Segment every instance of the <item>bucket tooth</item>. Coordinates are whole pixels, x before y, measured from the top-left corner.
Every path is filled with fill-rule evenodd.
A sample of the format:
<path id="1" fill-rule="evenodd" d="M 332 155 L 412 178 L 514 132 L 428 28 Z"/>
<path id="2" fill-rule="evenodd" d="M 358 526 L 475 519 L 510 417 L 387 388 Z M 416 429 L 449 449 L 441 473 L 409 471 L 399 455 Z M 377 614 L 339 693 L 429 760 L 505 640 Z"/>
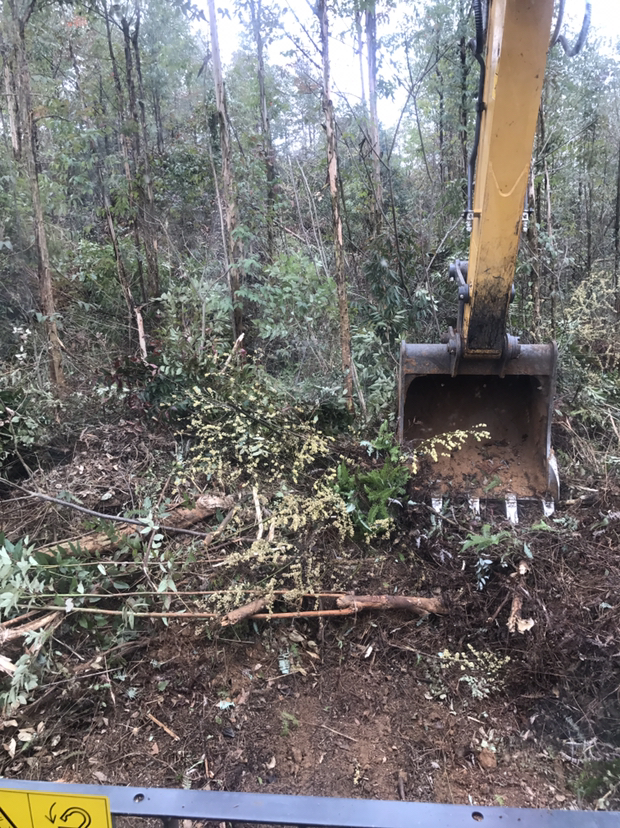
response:
<path id="1" fill-rule="evenodd" d="M 506 494 L 505 499 L 506 517 L 512 524 L 517 525 L 519 521 L 518 512 L 518 506 L 517 499 L 516 495 L 512 494 Z"/>
<path id="2" fill-rule="evenodd" d="M 545 517 L 549 517 L 553 515 L 555 511 L 555 504 L 553 498 L 543 499 L 542 504 L 543 513 Z"/>
<path id="3" fill-rule="evenodd" d="M 480 498 L 476 497 L 469 497 L 468 500 L 469 508 L 476 516 L 480 516 Z"/>

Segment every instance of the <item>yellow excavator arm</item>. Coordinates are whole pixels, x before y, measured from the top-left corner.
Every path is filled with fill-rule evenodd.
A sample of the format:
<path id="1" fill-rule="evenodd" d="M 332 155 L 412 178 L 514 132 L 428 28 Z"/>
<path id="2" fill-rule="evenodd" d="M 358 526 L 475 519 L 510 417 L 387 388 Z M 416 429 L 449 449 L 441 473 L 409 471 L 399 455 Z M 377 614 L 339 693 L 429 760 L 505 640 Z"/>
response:
<path id="1" fill-rule="evenodd" d="M 507 326 L 533 146 L 550 38 L 554 0 L 490 0 L 486 30 L 486 51 L 483 58 L 482 3 L 474 3 L 477 27 L 476 56 L 481 67 L 477 130 L 471 159 L 467 219 L 471 232 L 469 262 L 457 262 L 449 269 L 458 286 L 459 308 L 456 329 L 449 328 L 448 344 L 402 344 L 399 385 L 399 438 L 419 451 L 434 444 L 442 434 L 458 432 L 471 434 L 458 450 L 453 447 L 461 441 L 447 439 L 423 474 L 434 496 L 465 494 L 473 503 L 482 498 L 542 498 L 548 507 L 560 490 L 551 444 L 551 424 L 557 360 L 557 345 L 524 345 L 508 333 Z M 489 436 L 479 441 L 472 433 L 482 425 Z"/>
<path id="2" fill-rule="evenodd" d="M 493 0 L 489 10 L 484 91 L 474 197 L 468 273 L 469 301 L 465 302 L 461 336 L 464 358 L 501 358 L 506 346 L 507 323 L 533 146 L 544 78 L 554 2 L 550 0 Z"/>

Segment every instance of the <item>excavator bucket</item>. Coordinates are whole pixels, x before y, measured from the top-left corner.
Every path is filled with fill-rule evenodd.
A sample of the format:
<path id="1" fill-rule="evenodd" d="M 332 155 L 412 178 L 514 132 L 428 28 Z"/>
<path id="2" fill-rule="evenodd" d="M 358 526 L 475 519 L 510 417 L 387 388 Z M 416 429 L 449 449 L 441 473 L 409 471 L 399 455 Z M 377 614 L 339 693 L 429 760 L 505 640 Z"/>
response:
<path id="1" fill-rule="evenodd" d="M 548 502 L 559 497 L 559 482 L 556 463 L 551 446 L 551 427 L 557 364 L 557 347 L 555 343 L 544 345 L 521 345 L 518 358 L 506 360 L 460 359 L 455 377 L 448 348 L 441 344 L 409 344 L 402 342 L 401 349 L 399 388 L 399 438 L 402 444 L 423 455 L 424 479 L 435 496 L 458 495 L 470 498 L 541 499 Z M 460 447 L 450 447 L 455 441 L 431 441 L 433 437 L 458 431 L 467 432 L 468 436 Z M 477 441 L 471 431 L 481 425 L 489 436 Z M 435 442 L 436 458 L 424 451 Z"/>

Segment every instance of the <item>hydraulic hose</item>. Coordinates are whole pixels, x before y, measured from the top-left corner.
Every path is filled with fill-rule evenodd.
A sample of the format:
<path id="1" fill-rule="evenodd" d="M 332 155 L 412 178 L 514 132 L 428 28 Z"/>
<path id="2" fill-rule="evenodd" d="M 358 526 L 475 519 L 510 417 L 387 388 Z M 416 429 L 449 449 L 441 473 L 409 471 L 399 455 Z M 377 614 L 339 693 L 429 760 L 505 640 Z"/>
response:
<path id="1" fill-rule="evenodd" d="M 484 26 L 482 4 L 482 0 L 474 0 L 473 6 L 476 31 L 476 46 L 475 53 L 481 56 L 484 45 Z"/>
<path id="2" fill-rule="evenodd" d="M 475 171 L 480 135 L 482 113 L 485 107 L 483 98 L 484 94 L 485 77 L 486 69 L 483 54 L 485 35 L 485 25 L 483 10 L 483 0 L 474 0 L 473 6 L 476 30 L 476 39 L 469 44 L 473 49 L 475 45 L 474 55 L 480 66 L 480 72 L 478 90 L 476 114 L 476 122 L 473 145 L 469 160 L 467 176 L 467 213 L 471 214 L 473 207 L 473 194 Z"/>

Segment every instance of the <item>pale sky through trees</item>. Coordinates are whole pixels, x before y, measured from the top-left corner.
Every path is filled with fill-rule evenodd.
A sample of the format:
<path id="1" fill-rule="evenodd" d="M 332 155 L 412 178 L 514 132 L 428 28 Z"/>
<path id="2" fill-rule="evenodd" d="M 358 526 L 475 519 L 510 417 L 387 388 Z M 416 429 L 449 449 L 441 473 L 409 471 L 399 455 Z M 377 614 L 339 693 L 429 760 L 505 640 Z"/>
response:
<path id="1" fill-rule="evenodd" d="M 339 94 L 345 96 L 352 105 L 360 101 L 361 89 L 359 75 L 359 62 L 348 22 L 332 14 L 331 21 L 331 53 L 334 93 L 337 106 Z M 615 52 L 620 61 L 620 0 L 592 0 L 592 33 L 602 40 L 602 46 L 611 53 Z M 224 3 L 219 7 L 227 9 L 230 16 L 220 14 L 219 22 L 222 59 L 228 65 L 241 43 L 241 26 L 232 9 L 232 4 Z M 282 22 L 286 30 L 303 36 L 295 15 L 309 30 L 313 29 L 313 17 L 308 0 L 279 0 L 279 5 L 287 10 L 282 17 Z M 396 122 L 405 99 L 405 92 L 397 89 L 393 101 L 380 97 L 378 105 L 380 119 L 385 127 L 389 127 Z M 575 36 L 579 29 L 585 8 L 585 0 L 567 0 L 566 5 L 564 30 L 570 36 Z M 411 5 L 401 0 L 390 13 L 388 21 L 382 19 L 378 20 L 378 37 L 387 36 L 397 30 L 399 17 L 411 9 Z M 284 36 L 272 44 L 268 50 L 268 60 L 283 66 L 292 62 L 285 54 L 293 48 L 292 41 Z M 387 55 L 383 54 L 380 58 L 379 76 L 387 79 L 394 77 L 394 70 Z M 304 39 L 304 44 L 308 49 L 308 53 L 319 62 L 313 46 Z M 206 14 L 206 0 L 204 0 L 204 9 Z"/>

